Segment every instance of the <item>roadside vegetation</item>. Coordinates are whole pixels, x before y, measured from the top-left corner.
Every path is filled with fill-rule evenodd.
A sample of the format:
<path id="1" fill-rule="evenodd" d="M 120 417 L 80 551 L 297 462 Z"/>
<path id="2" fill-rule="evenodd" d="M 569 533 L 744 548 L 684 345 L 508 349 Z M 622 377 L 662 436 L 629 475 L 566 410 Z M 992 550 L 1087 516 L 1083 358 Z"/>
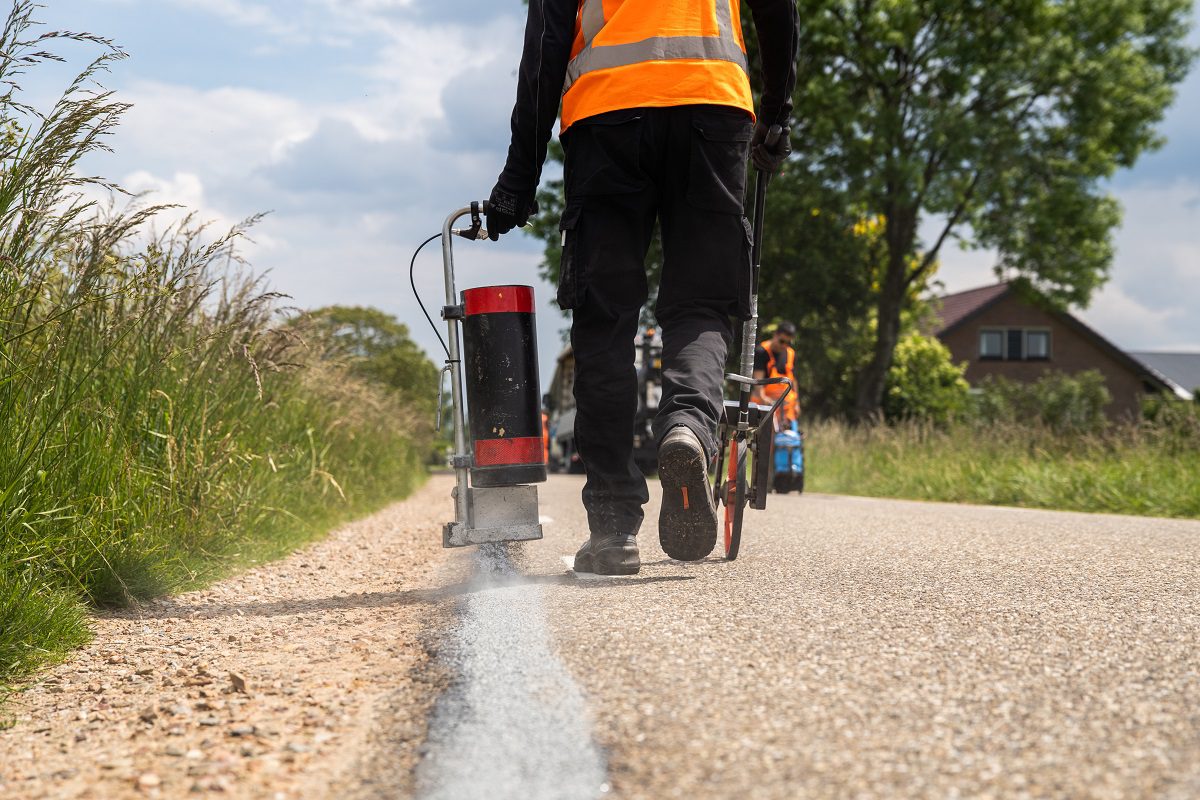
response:
<path id="1" fill-rule="evenodd" d="M 127 107 L 95 82 L 123 54 L 109 41 L 86 34 L 37 32 L 33 3 L 15 2 L 0 38 L 0 364 L 0 686 L 87 639 L 87 607 L 116 605 L 198 585 L 239 565 L 274 557 L 348 519 L 404 495 L 422 480 L 433 449 L 433 416 L 408 402 L 417 376 L 435 380 L 436 370 L 393 324 L 384 351 L 347 351 L 317 315 L 286 314 L 281 295 L 270 292 L 237 255 L 247 225 L 219 234 L 189 220 L 170 225 L 159 210 L 127 197 L 102 180 L 82 177 L 80 160 L 102 149 Z M 34 109 L 21 100 L 21 77 L 57 58 L 52 50 L 95 47 L 102 53 L 49 109 Z M 366 366 L 373 359 L 386 364 L 386 377 Z"/>
<path id="2" fill-rule="evenodd" d="M 1109 397 L 1099 373 L 1087 372 L 1074 376 L 1052 374 L 1031 385 L 989 380 L 973 395 L 950 379 L 943 382 L 941 392 L 931 390 L 921 401 L 935 413 L 919 408 L 900 411 L 890 421 L 874 425 L 851 425 L 836 421 L 817 422 L 806 429 L 810 486 L 814 491 L 929 500 L 1200 519 L 1200 404 L 1154 396 L 1146 402 L 1142 419 L 1113 423 L 1103 413 Z M 905 378 L 893 367 L 888 397 L 895 399 L 908 393 L 897 386 Z"/>

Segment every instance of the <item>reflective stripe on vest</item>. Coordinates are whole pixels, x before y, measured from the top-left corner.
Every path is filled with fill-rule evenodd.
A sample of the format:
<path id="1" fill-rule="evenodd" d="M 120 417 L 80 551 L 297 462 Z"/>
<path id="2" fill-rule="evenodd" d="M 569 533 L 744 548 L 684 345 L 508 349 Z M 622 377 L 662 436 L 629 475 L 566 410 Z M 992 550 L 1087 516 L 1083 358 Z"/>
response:
<path id="1" fill-rule="evenodd" d="M 603 0 L 582 0 L 579 16 L 585 45 L 583 50 L 569 62 L 563 93 L 567 92 L 579 77 L 592 71 L 636 64 L 645 62 L 684 59 L 733 62 L 749 74 L 747 57 L 734 35 L 729 0 L 714 0 L 719 36 L 656 36 L 625 44 L 601 46 L 594 45 L 593 41 L 605 24 Z"/>
<path id="2" fill-rule="evenodd" d="M 653 34 L 631 41 L 608 44 L 595 41 L 609 21 L 605 16 L 604 0 L 581 0 L 578 13 L 576 47 L 583 46 L 569 61 L 563 89 L 564 98 L 582 77 L 600 71 L 656 62 L 700 62 L 732 64 L 736 66 L 745 82 L 745 90 L 733 98 L 728 91 L 715 92 L 713 98 L 695 97 L 681 98 L 681 102 L 712 102 L 738 105 L 753 114 L 752 100 L 749 94 L 748 61 L 733 18 L 732 6 L 739 0 L 693 0 L 695 5 L 701 6 L 716 19 L 717 35 L 654 35 L 654 28 L 649 26 L 645 33 Z M 621 0 L 613 18 L 623 10 L 628 14 L 663 0 Z M 635 107 L 645 104 L 636 96 L 631 96 L 623 107 Z M 628 36 L 630 29 L 627 16 L 621 32 Z M 564 128 L 573 121 L 564 115 Z M 697 24 L 695 30 L 705 27 Z M 609 0 L 610 8 L 615 0 Z"/>

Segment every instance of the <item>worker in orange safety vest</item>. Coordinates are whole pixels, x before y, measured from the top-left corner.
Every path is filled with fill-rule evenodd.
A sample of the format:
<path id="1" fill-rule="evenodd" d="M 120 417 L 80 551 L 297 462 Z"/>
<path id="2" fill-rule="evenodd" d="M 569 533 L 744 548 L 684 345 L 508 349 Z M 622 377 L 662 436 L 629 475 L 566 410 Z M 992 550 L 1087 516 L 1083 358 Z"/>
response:
<path id="1" fill-rule="evenodd" d="M 662 497 L 658 528 L 661 547 L 669 557 L 689 562 L 705 558 L 716 544 L 718 523 L 707 470 L 719 448 L 716 428 L 723 413 L 724 366 L 736 319 L 750 318 L 750 239 L 744 204 L 748 159 L 767 174 L 778 172 L 790 153 L 790 125 L 800 21 L 795 0 L 744 0 L 753 18 L 762 69 L 761 96 L 756 110 L 741 20 L 741 0 L 530 0 L 507 160 L 487 203 L 487 230 L 493 239 L 525 224 L 536 209 L 535 196 L 555 117 L 561 107 L 560 137 L 564 150 L 565 205 L 559 223 L 562 247 L 557 303 L 572 314 L 571 343 L 575 360 L 573 437 L 588 477 L 582 492 L 591 534 L 574 558 L 575 572 L 633 575 L 641 568 L 636 538 L 649 497 L 647 482 L 633 459 L 632 431 L 639 403 L 634 341 L 649 290 L 644 259 L 657 228 L 661 233 L 663 264 L 654 312 L 662 332 L 662 394 L 654 422 Z"/>
<path id="2" fill-rule="evenodd" d="M 792 427 L 799 420 L 800 408 L 795 382 L 795 365 L 796 353 L 792 346 L 796 332 L 795 324 L 784 320 L 776 326 L 772 337 L 756 347 L 753 378 L 757 379 L 786 377 L 792 381 L 793 387 L 778 412 L 781 429 Z M 752 400 L 763 405 L 773 405 L 786 390 L 786 385 L 769 385 L 755 388 Z"/>

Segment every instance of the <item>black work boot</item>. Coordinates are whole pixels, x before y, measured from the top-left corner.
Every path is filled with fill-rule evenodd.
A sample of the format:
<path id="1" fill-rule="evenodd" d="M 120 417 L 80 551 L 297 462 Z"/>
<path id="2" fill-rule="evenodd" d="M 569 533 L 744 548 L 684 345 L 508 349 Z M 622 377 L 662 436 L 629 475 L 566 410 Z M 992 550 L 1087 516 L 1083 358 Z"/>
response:
<path id="1" fill-rule="evenodd" d="M 659 534 L 661 547 L 669 557 L 683 561 L 697 561 L 709 555 L 716 545 L 718 520 L 708 480 L 707 458 L 699 439 L 688 427 L 680 425 L 672 429 L 664 438 L 658 449 L 659 473 L 663 494 L 659 522 Z"/>
<path id="2" fill-rule="evenodd" d="M 580 548 L 575 557 L 573 569 L 576 573 L 591 573 L 599 575 L 630 575 L 639 573 L 641 563 L 635 535 L 611 534 L 598 537 L 593 536 Z"/>

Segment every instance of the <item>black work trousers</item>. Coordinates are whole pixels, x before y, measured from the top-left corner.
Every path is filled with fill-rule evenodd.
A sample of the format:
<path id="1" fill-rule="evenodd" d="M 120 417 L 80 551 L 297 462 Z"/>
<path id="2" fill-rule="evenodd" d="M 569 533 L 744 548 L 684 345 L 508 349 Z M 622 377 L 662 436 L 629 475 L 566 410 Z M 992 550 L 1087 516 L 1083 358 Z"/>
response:
<path id="1" fill-rule="evenodd" d="M 717 451 L 716 429 L 723 404 L 723 373 L 732 336 L 731 316 L 744 319 L 749 311 L 751 231 L 743 207 L 751 122 L 745 111 L 718 106 L 694 105 L 614 111 L 576 122 L 564 135 L 566 204 L 561 223 L 563 246 L 558 303 L 573 312 L 571 339 L 575 360 L 575 444 L 588 474 L 582 496 L 593 535 L 638 533 L 648 495 L 646 482 L 631 455 L 638 388 L 634 362 L 634 340 L 648 289 L 645 260 L 657 222 L 660 226 L 664 261 L 654 314 L 662 334 L 662 396 L 653 432 L 659 441 L 676 425 L 686 425 L 697 435 L 711 459 Z"/>

